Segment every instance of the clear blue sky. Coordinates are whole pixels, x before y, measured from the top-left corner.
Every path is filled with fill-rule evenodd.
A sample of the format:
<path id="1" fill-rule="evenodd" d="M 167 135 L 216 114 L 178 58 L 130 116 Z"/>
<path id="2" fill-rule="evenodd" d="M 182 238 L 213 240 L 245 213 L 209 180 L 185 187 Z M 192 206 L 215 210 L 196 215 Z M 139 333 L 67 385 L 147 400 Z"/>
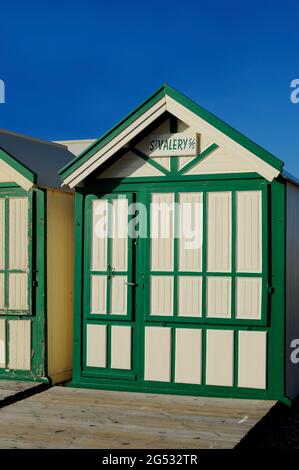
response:
<path id="1" fill-rule="evenodd" d="M 0 53 L 0 77 L 6 84 L 6 104 L 0 104 L 0 127 L 47 139 L 97 138 L 163 83 L 173 86 L 285 161 L 287 169 L 299 176 L 299 103 L 295 105 L 290 102 L 290 81 L 299 77 L 299 0 L 271 1 L 209 0 L 161 1 L 79 0 L 23 1 L 1 2 Z"/>

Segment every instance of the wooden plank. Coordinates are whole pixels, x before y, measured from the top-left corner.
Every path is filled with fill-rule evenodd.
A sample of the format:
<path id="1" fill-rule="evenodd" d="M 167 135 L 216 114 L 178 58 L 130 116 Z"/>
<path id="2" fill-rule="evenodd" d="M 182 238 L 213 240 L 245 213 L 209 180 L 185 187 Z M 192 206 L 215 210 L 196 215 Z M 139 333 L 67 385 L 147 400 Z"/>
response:
<path id="1" fill-rule="evenodd" d="M 62 387 L 54 387 L 44 392 L 21 401 L 1 410 L 0 448 L 156 448 L 232 448 L 238 443 L 257 421 L 261 419 L 275 403 L 271 401 L 265 401 L 176 396 L 77 389 Z"/>

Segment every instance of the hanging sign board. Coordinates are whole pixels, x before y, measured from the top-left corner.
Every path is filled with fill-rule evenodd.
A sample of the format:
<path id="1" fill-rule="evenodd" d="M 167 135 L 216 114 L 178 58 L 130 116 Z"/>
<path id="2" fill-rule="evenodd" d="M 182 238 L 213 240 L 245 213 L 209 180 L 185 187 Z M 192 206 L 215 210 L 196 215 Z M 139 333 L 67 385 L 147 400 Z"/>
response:
<path id="1" fill-rule="evenodd" d="M 196 133 L 188 130 L 181 133 L 153 134 L 149 136 L 148 145 L 148 156 L 152 157 L 173 156 L 197 156 L 197 142 Z"/>

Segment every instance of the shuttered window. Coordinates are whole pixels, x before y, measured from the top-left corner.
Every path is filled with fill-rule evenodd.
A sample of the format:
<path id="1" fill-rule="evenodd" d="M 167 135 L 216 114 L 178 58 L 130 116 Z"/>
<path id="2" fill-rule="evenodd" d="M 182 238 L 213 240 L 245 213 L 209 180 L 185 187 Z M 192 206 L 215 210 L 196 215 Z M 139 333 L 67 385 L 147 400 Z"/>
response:
<path id="1" fill-rule="evenodd" d="M 0 315 L 21 315 L 31 313 L 31 296 L 32 274 L 31 263 L 32 265 L 31 246 L 32 230 L 31 226 L 32 196 L 20 190 L 12 190 L 0 194 Z"/>

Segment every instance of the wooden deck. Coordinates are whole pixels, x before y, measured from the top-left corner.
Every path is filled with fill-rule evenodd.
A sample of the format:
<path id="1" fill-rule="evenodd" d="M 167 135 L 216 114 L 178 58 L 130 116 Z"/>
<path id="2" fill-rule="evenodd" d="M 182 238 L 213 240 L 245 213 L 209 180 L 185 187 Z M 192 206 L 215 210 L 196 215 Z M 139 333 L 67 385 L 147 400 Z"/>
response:
<path id="1" fill-rule="evenodd" d="M 47 387 L 47 385 L 42 383 L 25 381 L 5 380 L 0 380 L 0 408 L 9 404 L 13 403 L 34 393 L 37 393 L 38 391 Z"/>
<path id="2" fill-rule="evenodd" d="M 60 387 L 55 387 L 6 407 L 0 409 L 0 448 L 110 448 L 121 448 L 126 449 L 141 448 L 233 448 L 258 421 L 265 415 L 275 402 L 247 400 L 189 397 L 89 390 Z"/>

